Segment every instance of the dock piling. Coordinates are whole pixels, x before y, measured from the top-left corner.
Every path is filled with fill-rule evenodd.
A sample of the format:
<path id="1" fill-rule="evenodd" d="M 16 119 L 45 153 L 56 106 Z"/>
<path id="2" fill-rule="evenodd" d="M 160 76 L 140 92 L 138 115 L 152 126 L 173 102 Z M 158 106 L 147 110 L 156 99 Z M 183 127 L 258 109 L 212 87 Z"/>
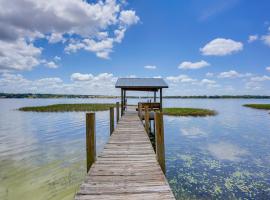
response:
<path id="1" fill-rule="evenodd" d="M 91 112 L 92 113 L 86 113 L 86 148 L 87 166 L 87 172 L 88 172 L 94 162 L 95 162 L 96 158 L 96 147 L 95 130 L 95 113 Z"/>
<path id="2" fill-rule="evenodd" d="M 156 136 L 156 156 L 159 163 L 164 174 L 165 174 L 166 171 L 165 166 L 165 151 L 164 138 L 164 134 L 163 117 L 163 113 L 161 112 L 156 112 L 155 115 L 155 119 L 156 133 L 155 138 Z"/>
<path id="3" fill-rule="evenodd" d="M 110 107 L 110 134 L 111 136 L 114 130 L 114 107 Z"/>
<path id="4" fill-rule="evenodd" d="M 149 111 L 148 106 L 145 106 L 145 114 L 144 119 L 145 117 L 144 121 L 145 119 L 145 128 L 148 135 L 149 135 L 150 124 L 149 123 Z"/>
<path id="5" fill-rule="evenodd" d="M 116 102 L 116 112 L 117 124 L 119 121 L 119 102 Z"/>

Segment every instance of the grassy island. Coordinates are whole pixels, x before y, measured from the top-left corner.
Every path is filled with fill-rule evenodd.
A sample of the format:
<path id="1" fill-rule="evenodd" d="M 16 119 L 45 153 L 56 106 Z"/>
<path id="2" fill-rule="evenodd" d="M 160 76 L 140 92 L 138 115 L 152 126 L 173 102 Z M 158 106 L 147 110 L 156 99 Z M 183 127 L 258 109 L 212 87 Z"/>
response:
<path id="1" fill-rule="evenodd" d="M 213 116 L 217 114 L 217 112 L 213 110 L 206 109 L 194 108 L 163 108 L 163 111 L 164 115 L 181 116 L 192 116 L 196 117 L 209 116 Z"/>
<path id="2" fill-rule="evenodd" d="M 270 104 L 244 104 L 243 106 L 252 108 L 257 109 L 270 110 Z"/>
<path id="3" fill-rule="evenodd" d="M 98 104 L 94 103 L 92 104 L 58 104 L 43 106 L 25 107 L 19 108 L 20 111 L 24 111 L 41 112 L 71 112 L 88 111 L 102 111 L 109 110 L 110 107 L 114 107 L 116 105 L 114 104 Z"/>

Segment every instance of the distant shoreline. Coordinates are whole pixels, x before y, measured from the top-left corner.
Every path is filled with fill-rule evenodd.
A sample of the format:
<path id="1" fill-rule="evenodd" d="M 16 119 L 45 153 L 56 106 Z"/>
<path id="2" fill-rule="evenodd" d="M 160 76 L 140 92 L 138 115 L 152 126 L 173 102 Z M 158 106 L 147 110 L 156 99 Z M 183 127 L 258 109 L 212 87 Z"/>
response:
<path id="1" fill-rule="evenodd" d="M 100 95 L 82 95 L 62 94 L 43 94 L 23 93 L 20 94 L 16 93 L 0 93 L 0 99 L 11 98 L 27 98 L 32 99 L 43 98 L 47 99 L 50 98 L 104 98 L 113 99 L 120 98 L 120 96 Z M 208 95 L 201 95 L 195 96 L 165 96 L 162 98 L 167 99 L 270 99 L 270 96 L 266 95 Z M 127 98 L 151 98 L 151 96 L 140 96 L 142 97 L 136 96 L 127 96 Z"/>

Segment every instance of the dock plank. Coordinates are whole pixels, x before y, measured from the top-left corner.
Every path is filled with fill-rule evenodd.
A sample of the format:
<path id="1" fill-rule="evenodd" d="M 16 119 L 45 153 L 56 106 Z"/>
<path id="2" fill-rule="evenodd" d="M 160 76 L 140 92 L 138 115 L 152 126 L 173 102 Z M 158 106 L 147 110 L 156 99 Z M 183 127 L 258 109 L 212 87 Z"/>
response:
<path id="1" fill-rule="evenodd" d="M 156 199 L 160 200 L 171 199 L 175 199 L 167 180 L 162 171 L 160 166 L 156 160 L 156 156 L 144 127 L 136 112 L 128 111 L 120 120 L 104 149 L 90 169 L 84 181 L 75 196 L 75 200 L 90 200 L 94 199 L 123 200 Z"/>

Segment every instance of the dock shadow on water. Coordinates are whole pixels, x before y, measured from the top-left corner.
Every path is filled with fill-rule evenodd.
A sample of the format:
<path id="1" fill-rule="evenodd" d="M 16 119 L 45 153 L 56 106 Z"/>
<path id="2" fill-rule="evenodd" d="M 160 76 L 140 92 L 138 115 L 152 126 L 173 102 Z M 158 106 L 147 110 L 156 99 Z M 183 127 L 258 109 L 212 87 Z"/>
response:
<path id="1" fill-rule="evenodd" d="M 218 116 L 200 118 L 164 116 L 166 159 L 166 175 L 170 185 L 177 199 L 270 199 L 270 118 L 268 112 L 241 107 L 247 103 L 269 103 L 269 100 L 233 100 L 187 99 L 183 100 L 165 99 L 164 106 L 187 107 L 197 107 L 218 110 Z M 6 200 L 21 199 L 34 200 L 57 199 L 71 200 L 85 176 L 86 171 L 85 156 L 85 112 L 61 113 L 42 113 L 20 112 L 15 109 L 24 106 L 46 105 L 56 103 L 66 103 L 75 102 L 79 103 L 112 102 L 112 100 L 92 99 L 56 99 L 52 100 L 38 99 L 33 100 L 27 99 L 12 99 L 1 100 L 0 135 L 0 199 Z M 105 111 L 96 114 L 97 152 L 101 151 L 109 136 L 109 113 Z"/>

